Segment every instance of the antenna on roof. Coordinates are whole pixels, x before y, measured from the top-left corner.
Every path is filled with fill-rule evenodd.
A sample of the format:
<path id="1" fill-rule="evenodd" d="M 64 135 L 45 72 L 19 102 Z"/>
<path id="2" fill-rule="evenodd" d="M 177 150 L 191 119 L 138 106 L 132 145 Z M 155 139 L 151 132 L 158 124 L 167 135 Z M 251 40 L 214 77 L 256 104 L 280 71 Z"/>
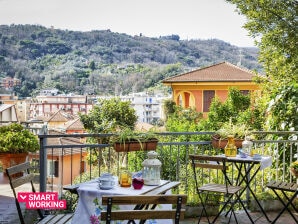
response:
<path id="1" fill-rule="evenodd" d="M 237 66 L 241 66 L 242 58 L 243 54 L 242 56 L 242 49 L 239 49 L 239 63 L 238 61 Z"/>

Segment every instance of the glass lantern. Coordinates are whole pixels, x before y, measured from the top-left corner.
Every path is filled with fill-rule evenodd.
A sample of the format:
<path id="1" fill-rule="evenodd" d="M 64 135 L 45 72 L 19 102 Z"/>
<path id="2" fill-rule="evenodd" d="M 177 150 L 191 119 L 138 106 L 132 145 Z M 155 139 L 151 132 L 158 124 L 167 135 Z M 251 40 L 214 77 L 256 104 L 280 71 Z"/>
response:
<path id="1" fill-rule="evenodd" d="M 144 184 L 147 185 L 159 185 L 160 183 L 160 176 L 161 164 L 160 160 L 157 159 L 158 154 L 154 151 L 151 151 L 147 153 L 148 159 L 145 159 L 142 164 L 143 165 L 143 169 L 142 176 L 144 180 Z"/>
<path id="2" fill-rule="evenodd" d="M 248 139 L 250 138 L 246 137 L 245 138 L 245 139 L 242 143 L 242 149 L 244 153 L 250 156 L 252 156 L 252 152 L 253 142 Z"/>

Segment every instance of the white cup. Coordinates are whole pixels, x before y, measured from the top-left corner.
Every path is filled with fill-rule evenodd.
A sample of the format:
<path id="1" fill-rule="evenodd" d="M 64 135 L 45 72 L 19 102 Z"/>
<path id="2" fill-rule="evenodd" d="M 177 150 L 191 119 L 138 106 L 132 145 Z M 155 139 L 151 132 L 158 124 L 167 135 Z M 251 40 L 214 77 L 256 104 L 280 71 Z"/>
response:
<path id="1" fill-rule="evenodd" d="M 114 179 L 109 177 L 110 178 L 100 178 L 99 181 L 99 187 L 102 189 L 114 188 L 112 187 L 115 185 L 115 181 Z"/>

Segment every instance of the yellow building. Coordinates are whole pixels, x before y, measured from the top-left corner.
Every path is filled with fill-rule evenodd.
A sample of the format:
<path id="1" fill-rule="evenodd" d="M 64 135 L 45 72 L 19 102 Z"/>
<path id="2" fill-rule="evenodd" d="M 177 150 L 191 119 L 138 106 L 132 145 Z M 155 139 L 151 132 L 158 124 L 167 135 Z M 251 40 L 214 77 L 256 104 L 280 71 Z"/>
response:
<path id="1" fill-rule="evenodd" d="M 227 62 L 224 62 L 217 64 L 181 74 L 163 80 L 163 84 L 170 86 L 172 89 L 173 101 L 184 108 L 195 108 L 197 112 L 202 112 L 206 118 L 212 100 L 216 95 L 223 103 L 227 98 L 229 87 L 235 87 L 245 94 L 259 89 L 258 85 L 252 81 L 253 77 L 256 76 L 252 71 L 239 67 Z"/>

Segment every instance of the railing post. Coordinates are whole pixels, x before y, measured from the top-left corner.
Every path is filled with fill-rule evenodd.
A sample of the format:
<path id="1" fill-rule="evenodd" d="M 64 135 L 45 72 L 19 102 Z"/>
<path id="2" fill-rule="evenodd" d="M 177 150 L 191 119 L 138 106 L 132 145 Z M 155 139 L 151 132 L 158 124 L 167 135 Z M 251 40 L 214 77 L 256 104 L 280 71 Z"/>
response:
<path id="1" fill-rule="evenodd" d="M 46 186 L 47 168 L 47 149 L 45 146 L 48 138 L 40 137 L 40 148 L 39 157 L 40 175 L 40 192 L 46 192 Z M 47 134 L 47 128 L 45 124 L 41 130 L 40 129 L 40 134 L 42 135 Z"/>

